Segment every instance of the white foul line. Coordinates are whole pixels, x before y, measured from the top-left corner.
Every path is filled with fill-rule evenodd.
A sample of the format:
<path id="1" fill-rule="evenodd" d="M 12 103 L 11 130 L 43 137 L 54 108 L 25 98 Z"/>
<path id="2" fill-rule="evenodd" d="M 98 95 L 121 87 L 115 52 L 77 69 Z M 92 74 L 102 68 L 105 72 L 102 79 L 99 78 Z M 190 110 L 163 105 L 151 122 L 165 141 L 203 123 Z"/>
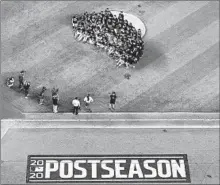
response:
<path id="1" fill-rule="evenodd" d="M 106 181 L 110 182 L 115 183 L 114 180 L 110 179 L 100 180 L 70 180 L 72 179 L 68 180 L 66 179 L 60 180 L 56 180 L 50 179 L 52 180 L 30 180 L 28 181 L 39 182 L 52 182 L 52 181 L 54 182 L 59 181 L 57 182 L 73 181 L 71 182 L 77 181 L 77 182 L 79 181 L 84 182 L 82 181 L 89 182 L 93 182 L 91 181 L 97 182 L 102 181 Z M 146 181 L 162 181 L 166 182 L 166 180 L 169 181 L 185 181 L 188 179 L 145 179 L 141 178 L 143 179 L 115 179 L 116 183 L 118 181 L 143 181 L 144 184 L 144 180 L 146 184 Z"/>
<path id="2" fill-rule="evenodd" d="M 174 159 L 172 158 L 179 159 L 183 159 L 183 156 L 157 156 L 159 157 L 153 156 L 139 156 L 136 158 L 157 158 L 155 159 L 160 158 L 158 159 L 165 158 L 169 158 Z M 132 159 L 136 157 L 137 156 L 126 157 L 128 156 L 121 157 L 123 156 L 97 156 L 99 157 L 95 156 L 93 157 L 87 156 L 89 157 L 85 156 L 85 158 L 93 158 L 91 159 L 98 158 L 121 158 L 119 159 L 124 158 L 122 159 L 132 158 Z M 75 156 L 71 157 L 65 156 L 67 157 L 63 156 L 63 157 L 58 156 L 60 157 L 55 157 L 57 159 L 66 159 L 66 158 L 69 159 L 74 158 L 72 159 L 77 158 L 82 158 L 82 156 Z M 31 159 L 48 159 L 53 158 L 53 156 L 49 157 L 31 157 Z"/>
<path id="3" fill-rule="evenodd" d="M 118 122 L 125 122 L 123 121 L 130 122 L 134 122 L 139 121 L 137 122 L 152 121 L 219 121 L 220 119 L 180 119 L 182 118 L 176 119 L 158 119 L 154 118 L 152 119 L 4 119 L 7 121 L 14 121 L 31 122 L 43 122 L 47 121 L 54 122 L 63 122 L 61 121 L 70 122 Z"/>

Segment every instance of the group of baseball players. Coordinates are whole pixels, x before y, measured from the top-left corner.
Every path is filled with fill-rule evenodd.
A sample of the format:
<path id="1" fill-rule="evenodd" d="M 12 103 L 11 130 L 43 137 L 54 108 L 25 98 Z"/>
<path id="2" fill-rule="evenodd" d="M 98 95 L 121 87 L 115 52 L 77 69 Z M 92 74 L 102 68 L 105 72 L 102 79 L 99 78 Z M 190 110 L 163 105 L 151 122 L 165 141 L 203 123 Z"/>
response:
<path id="1" fill-rule="evenodd" d="M 25 75 L 26 71 L 22 70 L 19 74 L 18 78 L 19 86 L 20 91 L 24 91 L 25 97 L 26 98 L 28 98 L 29 94 L 30 86 L 30 81 L 25 80 Z M 58 111 L 59 93 L 58 95 L 59 89 L 57 88 L 53 88 L 51 92 L 52 92 L 52 96 L 53 110 L 54 113 L 57 113 Z M 72 102 L 73 108 L 73 113 L 77 115 L 81 107 L 80 99 L 77 97 L 76 96 Z M 109 109 L 112 111 L 116 110 L 115 109 L 115 107 L 116 99 L 117 97 L 115 92 L 112 92 L 110 95 Z M 90 94 L 88 94 L 84 99 L 85 107 L 88 112 L 92 112 L 91 107 L 90 109 L 90 104 L 94 101 Z M 47 89 L 47 88 L 43 86 L 38 96 L 39 101 L 39 105 L 43 105 L 44 103 L 45 97 L 45 93 Z M 14 77 L 8 77 L 6 81 L 6 85 L 10 88 L 14 87 L 15 81 Z"/>
<path id="2" fill-rule="evenodd" d="M 141 31 L 140 29 L 136 30 L 136 28 L 124 18 L 123 12 L 120 12 L 118 17 L 111 12 L 108 8 L 106 10 L 99 13 L 94 12 L 90 13 L 85 12 L 83 15 L 77 15 L 73 16 L 72 21 L 74 33 L 75 38 L 79 41 L 93 45 L 106 51 L 108 55 L 112 58 L 117 62 L 116 66 L 119 67 L 123 65 L 127 68 L 131 67 L 135 67 L 134 64 L 136 64 L 143 55 L 144 43 L 142 39 Z"/>

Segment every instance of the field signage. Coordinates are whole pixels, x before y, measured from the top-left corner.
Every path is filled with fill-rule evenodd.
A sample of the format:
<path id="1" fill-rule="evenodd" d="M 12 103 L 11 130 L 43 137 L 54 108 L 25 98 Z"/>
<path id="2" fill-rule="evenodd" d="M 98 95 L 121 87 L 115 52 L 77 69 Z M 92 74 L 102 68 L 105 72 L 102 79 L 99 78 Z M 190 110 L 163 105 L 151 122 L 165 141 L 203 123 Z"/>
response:
<path id="1" fill-rule="evenodd" d="M 141 184 L 139 183 L 189 183 L 190 181 L 189 166 L 186 154 L 168 154 L 166 155 L 32 155 L 28 156 L 27 167 L 27 182 L 30 183 L 112 183 L 120 183 L 124 182 Z"/>

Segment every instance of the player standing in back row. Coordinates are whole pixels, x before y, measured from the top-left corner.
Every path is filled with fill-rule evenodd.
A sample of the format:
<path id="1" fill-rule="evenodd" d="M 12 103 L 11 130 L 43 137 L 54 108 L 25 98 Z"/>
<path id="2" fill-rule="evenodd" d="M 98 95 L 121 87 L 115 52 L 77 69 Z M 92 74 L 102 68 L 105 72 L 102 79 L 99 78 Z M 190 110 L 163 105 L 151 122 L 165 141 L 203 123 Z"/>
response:
<path id="1" fill-rule="evenodd" d="M 110 111 L 115 110 L 115 106 L 116 100 L 117 97 L 115 92 L 111 92 L 113 93 L 110 95 L 110 100 L 109 109 L 112 110 Z"/>

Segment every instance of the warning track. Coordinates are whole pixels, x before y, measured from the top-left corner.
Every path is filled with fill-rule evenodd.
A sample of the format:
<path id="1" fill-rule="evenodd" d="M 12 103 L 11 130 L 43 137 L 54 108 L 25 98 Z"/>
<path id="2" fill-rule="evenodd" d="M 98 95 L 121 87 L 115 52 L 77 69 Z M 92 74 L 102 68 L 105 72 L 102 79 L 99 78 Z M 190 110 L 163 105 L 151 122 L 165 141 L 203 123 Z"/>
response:
<path id="1" fill-rule="evenodd" d="M 179 129 L 175 128 L 166 129 L 162 128 L 158 129 L 130 128 L 75 128 L 48 128 L 40 127 L 36 128 L 10 128 L 2 139 L 2 166 L 1 180 L 2 184 L 26 184 L 27 155 L 96 155 L 109 155 L 146 154 L 187 154 L 189 163 L 189 167 L 192 184 L 204 184 L 219 183 L 219 129 Z M 29 122 L 29 124 L 36 124 L 40 125 L 42 123 L 34 122 Z M 65 122 L 60 122 L 60 125 L 65 125 Z"/>

